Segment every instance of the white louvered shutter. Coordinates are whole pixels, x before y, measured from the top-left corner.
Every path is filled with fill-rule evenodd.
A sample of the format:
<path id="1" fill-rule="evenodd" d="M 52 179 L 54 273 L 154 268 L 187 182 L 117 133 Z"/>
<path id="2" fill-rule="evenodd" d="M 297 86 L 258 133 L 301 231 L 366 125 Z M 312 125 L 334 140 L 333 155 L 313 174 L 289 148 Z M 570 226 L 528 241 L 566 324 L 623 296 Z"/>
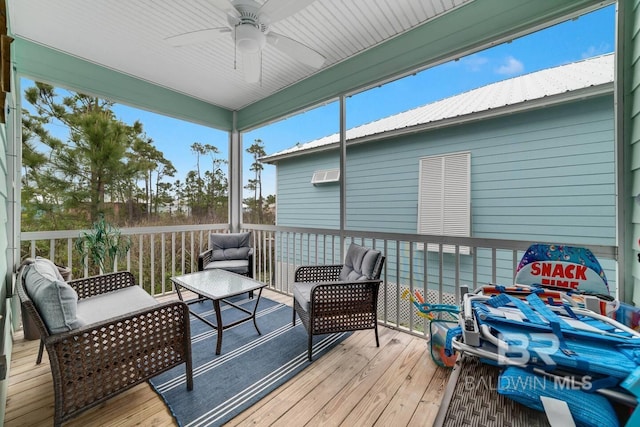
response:
<path id="1" fill-rule="evenodd" d="M 466 237 L 470 236 L 471 213 L 470 202 L 470 153 L 465 152 L 438 156 L 433 156 L 420 159 L 418 222 L 418 234 L 424 234 Z M 447 245 L 442 248 L 444 252 L 454 252 L 456 248 Z M 428 245 L 428 251 L 438 251 L 438 245 Z M 460 253 L 469 254 L 469 247 L 460 247 Z"/>

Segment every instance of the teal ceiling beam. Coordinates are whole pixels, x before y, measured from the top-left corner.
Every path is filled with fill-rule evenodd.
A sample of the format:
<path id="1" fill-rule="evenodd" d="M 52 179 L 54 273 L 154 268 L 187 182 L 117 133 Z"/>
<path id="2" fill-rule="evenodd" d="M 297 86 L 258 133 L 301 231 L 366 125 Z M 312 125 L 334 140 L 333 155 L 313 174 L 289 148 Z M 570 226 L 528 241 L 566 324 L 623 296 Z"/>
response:
<path id="1" fill-rule="evenodd" d="M 231 111 L 122 73 L 46 47 L 17 37 L 12 44 L 12 49 L 15 53 L 15 67 L 19 75 L 75 91 L 93 95 L 127 105 L 222 130 L 231 131 L 233 122 L 233 115 Z"/>
<path id="2" fill-rule="evenodd" d="M 466 54 L 495 44 L 495 39 L 504 40 L 544 24 L 586 9 L 603 5 L 602 1 L 588 0 L 476 0 L 418 27 L 318 73 L 271 96 L 247 106 L 238 112 L 238 129 L 244 131 L 349 93 L 410 73 L 418 69 Z"/>

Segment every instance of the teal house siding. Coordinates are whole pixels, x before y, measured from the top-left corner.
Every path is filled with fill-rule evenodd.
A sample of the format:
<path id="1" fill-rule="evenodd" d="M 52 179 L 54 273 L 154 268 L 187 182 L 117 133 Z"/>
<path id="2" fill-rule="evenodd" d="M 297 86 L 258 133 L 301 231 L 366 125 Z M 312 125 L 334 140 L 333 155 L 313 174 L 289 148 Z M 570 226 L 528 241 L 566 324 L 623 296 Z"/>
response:
<path id="1" fill-rule="evenodd" d="M 474 235 L 514 239 L 530 239 L 533 235 L 537 240 L 615 245 L 615 174 L 613 100 L 611 96 L 541 111 L 516 118 L 510 126 L 514 133 L 508 136 L 498 137 L 481 149 L 474 150 L 472 157 L 472 195 L 474 214 Z"/>
<path id="2" fill-rule="evenodd" d="M 348 146 L 346 171 L 347 215 L 346 230 L 416 234 L 417 228 L 419 161 L 422 157 L 467 151 L 471 153 L 471 237 L 589 245 L 615 245 L 615 176 L 613 95 L 604 96 L 413 134 Z M 313 186 L 310 182 L 314 170 L 339 167 L 339 155 L 337 149 L 319 154 L 313 153 L 277 160 L 278 200 L 278 225 L 339 229 L 339 185 Z M 410 253 L 410 244 L 405 242 L 396 247 L 393 243 L 387 246 L 387 281 L 423 289 L 438 289 L 442 274 L 445 292 L 452 292 L 455 284 L 455 258 L 453 254 L 442 253 L 442 273 L 438 252 L 425 252 L 415 243 Z M 511 251 L 498 251 L 496 273 L 499 284 L 513 282 L 515 263 Z M 479 249 L 477 255 L 478 274 L 478 283 L 490 282 L 491 251 Z M 460 284 L 473 285 L 472 256 L 460 255 Z M 615 263 L 602 259 L 613 292 L 615 286 Z M 409 261 L 413 253 L 413 270 L 409 271 Z M 424 283 L 425 263 L 428 280 Z"/>
<path id="3" fill-rule="evenodd" d="M 415 233 L 417 229 L 418 183 L 420 157 L 466 151 L 471 153 L 472 236 L 505 239 L 615 245 L 615 178 L 613 96 L 604 97 L 459 126 L 351 147 L 347 154 L 347 223 L 349 229 Z"/>
<path id="4" fill-rule="evenodd" d="M 418 158 L 422 155 L 424 142 L 414 137 L 407 137 L 350 147 L 347 152 L 346 188 L 347 194 L 347 228 L 355 230 L 370 230 L 405 233 L 417 233 L 418 183 Z"/>
<path id="5" fill-rule="evenodd" d="M 315 185 L 311 184 L 311 179 L 315 170 L 334 169 L 340 167 L 337 152 L 330 153 L 311 156 L 303 156 L 293 161 L 288 161 L 278 165 L 277 176 L 277 208 L 276 221 L 277 225 L 335 229 L 340 227 L 339 204 L 339 183 L 331 183 Z"/>

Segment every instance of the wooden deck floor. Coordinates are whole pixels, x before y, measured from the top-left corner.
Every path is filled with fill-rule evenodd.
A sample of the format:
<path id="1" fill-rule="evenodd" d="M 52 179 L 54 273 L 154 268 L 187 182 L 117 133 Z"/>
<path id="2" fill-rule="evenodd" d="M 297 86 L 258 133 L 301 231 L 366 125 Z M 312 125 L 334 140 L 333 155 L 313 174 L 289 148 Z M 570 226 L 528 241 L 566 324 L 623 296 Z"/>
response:
<path id="1" fill-rule="evenodd" d="M 450 371 L 436 366 L 428 355 L 428 344 L 425 340 L 381 326 L 380 331 L 380 348 L 376 347 L 372 330 L 355 333 L 290 381 L 232 420 L 228 426 L 282 426 L 291 427 L 307 425 L 350 426 L 430 426 L 435 418 Z M 35 364 L 39 341 L 25 341 L 20 331 L 14 338 L 5 422 L 5 426 L 51 426 L 53 418 L 53 392 L 51 374 L 46 353 L 40 366 Z M 145 383 L 119 395 L 70 421 L 65 426 L 172 426 L 177 425 L 160 397 Z M 267 291 L 264 296 L 289 304 L 290 297 Z"/>

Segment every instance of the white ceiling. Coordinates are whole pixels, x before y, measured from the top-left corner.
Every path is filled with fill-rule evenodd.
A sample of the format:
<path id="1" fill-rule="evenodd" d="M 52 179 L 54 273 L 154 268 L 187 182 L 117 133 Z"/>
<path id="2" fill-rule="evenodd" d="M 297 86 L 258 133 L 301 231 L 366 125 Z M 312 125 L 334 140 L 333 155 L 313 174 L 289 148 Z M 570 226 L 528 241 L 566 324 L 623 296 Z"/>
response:
<path id="1" fill-rule="evenodd" d="M 19 0 L 7 2 L 11 32 L 16 36 L 69 54 L 231 110 L 238 110 L 297 82 L 319 71 L 294 60 L 267 43 L 263 50 L 262 82 L 252 84 L 246 83 L 242 73 L 242 58 L 238 54 L 237 69 L 234 69 L 234 45 L 230 34 L 223 34 L 210 41 L 189 46 L 173 47 L 164 39 L 184 32 L 227 26 L 227 17 L 215 5 L 219 0 Z M 273 24 L 271 30 L 303 43 L 325 57 L 324 69 L 473 0 L 316 0 L 302 10 Z"/>

